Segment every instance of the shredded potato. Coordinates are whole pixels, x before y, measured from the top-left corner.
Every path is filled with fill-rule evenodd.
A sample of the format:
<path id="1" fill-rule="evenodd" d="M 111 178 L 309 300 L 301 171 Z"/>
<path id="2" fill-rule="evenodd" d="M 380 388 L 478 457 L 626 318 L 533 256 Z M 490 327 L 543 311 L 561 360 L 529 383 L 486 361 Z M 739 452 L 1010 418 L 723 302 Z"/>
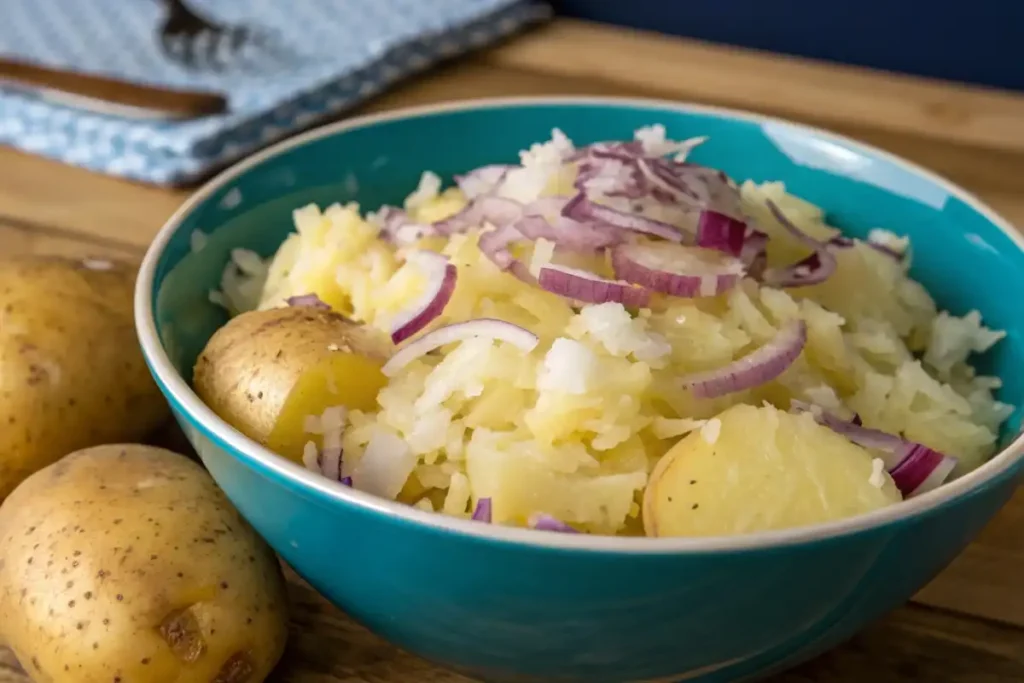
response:
<path id="1" fill-rule="evenodd" d="M 991 397 L 999 380 L 975 376 L 967 355 L 986 349 L 1002 335 L 983 328 L 976 313 L 960 319 L 940 312 L 923 288 L 907 276 L 904 265 L 861 242 L 841 252 L 837 271 L 822 284 L 785 291 L 747 280 L 720 296 L 692 299 L 658 298 L 636 316 L 615 302 L 581 307 L 499 270 L 478 248 L 481 230 L 446 238 L 428 237 L 412 247 L 442 252 L 458 269 L 457 287 L 443 312 L 428 328 L 483 317 L 498 318 L 532 330 L 541 342 L 531 354 L 489 339 L 471 339 L 410 363 L 379 393 L 377 412 L 349 411 L 344 440 L 344 474 L 357 470 L 368 444 L 382 432 L 406 441 L 417 461 L 397 498 L 425 508 L 468 518 L 477 499 L 491 498 L 494 523 L 523 524 L 532 513 L 545 512 L 582 530 L 605 534 L 641 533 L 639 504 L 652 469 L 677 440 L 732 405 L 769 403 L 786 410 L 793 399 L 818 405 L 847 417 L 857 412 L 865 425 L 898 434 L 960 458 L 959 474 L 975 468 L 993 453 L 997 429 L 1011 410 Z M 287 297 L 311 292 L 355 319 L 387 332 L 393 315 L 422 292 L 422 278 L 404 265 L 404 252 L 377 237 L 380 228 L 362 217 L 356 204 L 319 209 L 312 205 L 295 211 L 296 230 L 270 262 L 260 308 L 280 306 Z M 697 399 L 674 380 L 684 374 L 721 367 L 773 338 L 784 322 L 796 319 L 806 322 L 808 339 L 804 351 L 782 375 L 760 386 L 713 399 Z M 789 194 L 781 183 L 747 184 L 741 185 L 742 208 L 770 233 L 769 262 L 790 262 L 807 254 L 769 215 L 764 202 L 771 198 L 806 234 L 823 239 L 837 235 L 819 208 Z M 437 221 L 464 208 L 467 199 L 455 188 L 442 191 L 428 178 L 407 206 L 416 221 Z M 524 154 L 524 171 L 550 163 L 543 146 Z M 549 243 L 537 242 L 536 267 L 554 257 Z M 546 192 L 568 183 L 563 173 L 550 172 Z M 512 191 L 529 194 L 526 175 Z M 529 265 L 530 250 L 515 254 Z"/>

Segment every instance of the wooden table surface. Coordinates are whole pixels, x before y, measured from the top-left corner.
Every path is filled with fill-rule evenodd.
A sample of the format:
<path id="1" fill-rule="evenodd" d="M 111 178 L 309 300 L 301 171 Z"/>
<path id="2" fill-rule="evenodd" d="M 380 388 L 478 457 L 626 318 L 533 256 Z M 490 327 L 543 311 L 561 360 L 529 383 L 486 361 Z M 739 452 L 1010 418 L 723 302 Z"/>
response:
<path id="1" fill-rule="evenodd" d="M 692 101 L 748 109 L 819 125 L 873 143 L 938 171 L 971 190 L 1018 225 L 1024 225 L 1024 96 L 708 45 L 560 19 L 516 40 L 410 82 L 364 107 L 364 112 L 468 97 L 538 94 L 630 95 Z M 875 624 L 851 642 L 780 678 L 775 682 L 874 683 L 1007 683 L 1024 681 L 1024 488 L 957 560 L 908 605 Z M 100 176 L 0 148 L 0 253 L 45 253 L 115 255 L 138 259 L 159 227 L 188 193 L 147 187 Z M 461 683 L 469 679 L 440 670 L 394 648 L 361 629 L 292 576 L 293 628 L 289 651 L 272 680 L 296 683 Z M 28 682 L 9 652 L 0 651 L 0 683 Z"/>

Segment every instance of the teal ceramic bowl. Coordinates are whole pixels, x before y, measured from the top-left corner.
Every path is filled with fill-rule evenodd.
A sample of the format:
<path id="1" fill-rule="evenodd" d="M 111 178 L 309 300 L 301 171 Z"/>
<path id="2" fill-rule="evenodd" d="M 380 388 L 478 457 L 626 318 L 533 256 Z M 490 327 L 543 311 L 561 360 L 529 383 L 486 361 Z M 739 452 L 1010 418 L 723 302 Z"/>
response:
<path id="1" fill-rule="evenodd" d="M 290 210 L 305 203 L 358 200 L 365 209 L 400 201 L 427 168 L 446 177 L 486 163 L 516 160 L 516 153 L 560 126 L 577 144 L 627 137 L 641 125 L 661 122 L 672 137 L 711 136 L 692 157 L 741 179 L 784 180 L 791 191 L 825 207 L 832 221 L 856 236 L 882 225 L 911 235 L 914 247 L 914 272 L 943 306 L 958 314 L 977 307 L 989 324 L 1009 334 L 980 364 L 1005 380 L 1000 399 L 1019 407 L 1024 401 L 1024 323 L 1018 294 L 1024 291 L 1024 240 L 1001 218 L 968 193 L 935 175 L 879 150 L 825 132 L 755 115 L 666 102 L 547 98 L 469 102 L 354 119 L 286 141 L 230 169 L 199 190 L 161 230 L 146 258 L 137 284 L 136 315 L 141 344 L 154 376 L 204 463 L 241 512 L 290 565 L 339 608 L 396 645 L 446 666 L 489 681 L 739 681 L 789 667 L 845 640 L 870 621 L 904 602 L 951 561 L 1010 497 L 1021 479 L 1024 442 L 1016 438 L 1019 415 L 1010 420 L 1004 450 L 980 469 L 936 491 L 875 513 L 825 525 L 749 536 L 705 539 L 612 538 L 555 534 L 492 526 L 429 514 L 337 485 L 273 454 L 236 432 L 201 403 L 188 384 L 196 354 L 226 317 L 207 301 L 234 246 L 270 255 L 291 229 Z M 190 235 L 198 228 L 210 235 L 205 249 L 190 254 Z"/>

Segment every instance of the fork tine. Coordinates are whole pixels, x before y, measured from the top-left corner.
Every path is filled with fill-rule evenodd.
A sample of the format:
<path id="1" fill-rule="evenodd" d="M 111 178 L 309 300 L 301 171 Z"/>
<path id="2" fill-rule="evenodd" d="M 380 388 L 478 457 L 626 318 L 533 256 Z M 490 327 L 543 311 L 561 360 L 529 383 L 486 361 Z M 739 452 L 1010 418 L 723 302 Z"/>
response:
<path id="1" fill-rule="evenodd" d="M 202 54 L 205 59 L 204 63 L 211 68 L 215 70 L 220 70 L 224 65 L 224 60 L 221 59 L 221 52 L 220 48 L 223 42 L 223 36 L 221 32 L 216 30 L 204 32 L 204 37 L 205 41 L 204 50 Z"/>
<path id="2" fill-rule="evenodd" d="M 195 48 L 196 36 L 193 34 L 184 34 L 180 43 L 181 61 L 183 65 L 190 69 L 196 68 L 196 57 Z"/>

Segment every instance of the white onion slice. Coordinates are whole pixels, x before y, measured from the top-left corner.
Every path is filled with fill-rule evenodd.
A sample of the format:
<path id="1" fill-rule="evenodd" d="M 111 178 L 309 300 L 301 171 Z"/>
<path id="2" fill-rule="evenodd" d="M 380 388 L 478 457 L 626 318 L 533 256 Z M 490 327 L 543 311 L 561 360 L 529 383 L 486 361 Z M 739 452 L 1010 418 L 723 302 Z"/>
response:
<path id="1" fill-rule="evenodd" d="M 508 322 L 496 319 L 483 318 L 450 324 L 432 331 L 412 341 L 395 353 L 382 367 L 382 371 L 385 376 L 392 377 L 412 361 L 450 343 L 478 337 L 485 337 L 510 343 L 528 354 L 540 343 L 538 337 L 528 330 Z"/>
<path id="2" fill-rule="evenodd" d="M 409 254 L 407 260 L 413 263 L 424 273 L 427 283 L 419 298 L 408 308 L 400 312 L 392 322 L 391 340 L 397 344 L 417 333 L 440 315 L 451 298 L 457 282 L 457 268 L 442 255 L 426 250 L 419 250 Z"/>
<path id="3" fill-rule="evenodd" d="M 713 370 L 695 373 L 681 378 L 682 387 L 691 389 L 696 398 L 713 398 L 760 385 L 780 376 L 796 359 L 802 351 L 806 343 L 807 334 L 806 325 L 803 320 L 793 320 L 785 322 L 775 337 L 761 347 L 723 367 Z"/>
<path id="4" fill-rule="evenodd" d="M 738 259 L 716 250 L 659 242 L 626 244 L 615 247 L 612 252 L 612 263 L 617 278 L 651 290 L 679 297 L 715 296 L 735 286 L 744 273 L 744 266 Z"/>
<path id="5" fill-rule="evenodd" d="M 679 229 L 672 225 L 646 217 L 621 211 L 610 207 L 594 203 L 581 193 L 568 201 L 563 210 L 563 215 L 574 220 L 587 223 L 599 223 L 634 232 L 656 236 L 672 242 L 680 242 L 684 239 Z"/>
<path id="6" fill-rule="evenodd" d="M 621 303 L 628 307 L 646 307 L 650 299 L 650 292 L 629 282 L 610 280 L 588 271 L 549 264 L 540 267 L 538 281 L 541 288 L 564 297 L 582 302 L 597 304 L 611 302 Z"/>

